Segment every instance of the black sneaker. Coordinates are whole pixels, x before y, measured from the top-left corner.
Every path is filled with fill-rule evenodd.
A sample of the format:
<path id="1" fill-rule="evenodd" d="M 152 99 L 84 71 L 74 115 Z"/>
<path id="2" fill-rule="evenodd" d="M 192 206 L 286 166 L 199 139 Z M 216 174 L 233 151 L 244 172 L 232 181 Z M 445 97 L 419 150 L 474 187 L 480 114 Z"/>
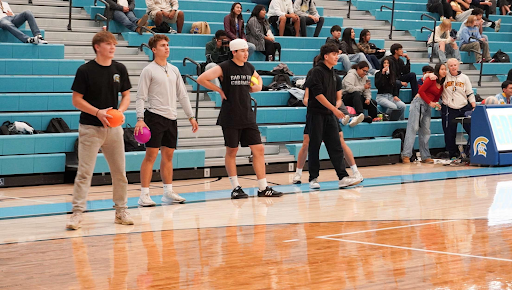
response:
<path id="1" fill-rule="evenodd" d="M 231 199 L 238 199 L 247 198 L 249 197 L 243 190 L 240 186 L 237 186 L 236 188 L 232 190 L 231 195 Z"/>
<path id="2" fill-rule="evenodd" d="M 275 191 L 274 189 L 268 186 L 267 186 L 265 190 L 259 191 L 258 192 L 258 197 L 280 197 L 284 194 L 281 192 Z"/>

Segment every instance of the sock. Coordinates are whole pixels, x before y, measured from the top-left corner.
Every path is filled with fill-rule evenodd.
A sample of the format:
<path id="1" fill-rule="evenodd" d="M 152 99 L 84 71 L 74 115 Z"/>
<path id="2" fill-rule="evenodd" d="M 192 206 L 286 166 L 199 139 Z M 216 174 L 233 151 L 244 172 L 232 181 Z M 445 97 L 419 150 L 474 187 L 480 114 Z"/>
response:
<path id="1" fill-rule="evenodd" d="M 351 169 L 354 174 L 356 174 L 358 172 L 357 165 L 355 164 L 349 167 L 351 168 Z"/>
<path id="2" fill-rule="evenodd" d="M 296 168 L 296 173 L 300 175 L 302 175 L 302 170 L 304 169 Z"/>
<path id="3" fill-rule="evenodd" d="M 237 176 L 233 176 L 229 177 L 230 182 L 232 186 L 232 189 L 234 189 L 238 186 L 240 186 L 238 180 Z"/>
<path id="4" fill-rule="evenodd" d="M 164 193 L 172 193 L 172 184 L 164 184 L 163 189 L 164 189 Z"/>
<path id="5" fill-rule="evenodd" d="M 264 179 L 260 179 L 259 178 L 258 183 L 259 190 L 263 190 L 266 189 L 267 185 L 268 186 L 266 178 L 262 178 Z"/>
<path id="6" fill-rule="evenodd" d="M 148 194 L 149 194 L 149 187 L 147 188 L 141 187 L 141 195 Z"/>

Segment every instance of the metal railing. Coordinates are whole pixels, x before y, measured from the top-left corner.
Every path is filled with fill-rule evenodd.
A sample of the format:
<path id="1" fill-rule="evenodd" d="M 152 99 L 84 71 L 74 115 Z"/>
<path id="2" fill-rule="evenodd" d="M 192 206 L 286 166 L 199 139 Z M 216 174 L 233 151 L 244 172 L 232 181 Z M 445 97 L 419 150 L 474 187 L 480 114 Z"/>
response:
<path id="1" fill-rule="evenodd" d="M 94 18 L 94 21 L 97 22 L 101 21 L 102 20 L 104 21 L 106 22 L 106 31 L 110 30 L 109 29 L 109 19 L 105 16 L 99 13 L 97 13 Z M 104 0 L 94 0 L 94 6 L 98 5 L 97 4 L 97 1 L 104 3 L 105 7 L 105 11 L 109 11 L 110 9 L 110 5 Z M 100 18 L 101 20 L 99 20 L 97 19 Z"/>
<path id="2" fill-rule="evenodd" d="M 393 0 L 392 5 L 392 7 L 386 6 L 387 5 L 383 5 L 380 7 L 380 11 L 382 11 L 383 8 L 387 8 L 387 9 L 391 10 L 391 15 L 390 30 L 389 39 L 392 40 L 393 27 L 394 23 L 395 4 L 395 0 Z"/>
<path id="3" fill-rule="evenodd" d="M 200 122 L 198 120 L 199 101 L 199 90 L 200 86 L 196 79 L 195 79 L 191 76 L 187 74 L 184 75 L 184 77 L 189 79 L 196 83 L 197 87 L 196 92 L 196 98 L 195 111 L 195 115 L 196 121 Z"/>
<path id="4" fill-rule="evenodd" d="M 72 17 L 71 19 L 72 15 L 72 0 L 69 0 L 69 20 L 67 28 L 67 30 L 71 31 L 72 30 L 71 25 Z"/>
<path id="5" fill-rule="evenodd" d="M 351 10 L 352 0 L 349 0 L 348 3 L 348 12 L 346 16 L 348 20 L 349 18 L 350 20 L 350 16 Z"/>
<path id="6" fill-rule="evenodd" d="M 190 75 L 186 74 L 185 77 L 190 79 L 195 82 L 197 86 L 196 89 L 196 113 L 195 111 L 196 120 L 198 120 L 199 99 L 200 87 L 200 86 L 194 78 L 193 79 Z M 186 56 L 183 60 L 183 66 L 186 66 L 186 62 L 188 61 L 196 65 L 196 72 L 197 76 L 201 75 L 202 72 L 201 65 L 192 59 L 187 57 Z"/>
<path id="7" fill-rule="evenodd" d="M 483 70 L 483 66 L 484 62 L 483 57 L 483 53 L 474 49 L 472 49 L 470 50 L 476 54 L 480 55 L 482 58 L 481 57 L 480 70 L 479 75 L 478 86 L 481 87 L 481 83 Z M 480 40 L 472 36 L 468 39 L 474 39 L 478 41 L 480 41 Z"/>
<path id="8" fill-rule="evenodd" d="M 431 64 L 433 62 L 433 58 L 435 42 L 432 42 L 429 46 L 428 39 L 426 43 L 427 49 L 430 45 L 432 49 L 432 50 L 430 54 L 429 60 Z M 434 30 L 425 26 L 422 26 L 420 30 L 421 34 L 423 32 L 423 28 L 424 29 L 431 31 L 435 36 L 435 28 Z"/>
<path id="9" fill-rule="evenodd" d="M 196 73 L 198 76 L 201 75 L 202 71 L 201 65 L 192 59 L 188 57 L 185 57 L 183 60 L 183 66 L 186 66 L 186 61 L 188 61 L 194 64 L 195 66 L 196 64 Z"/>

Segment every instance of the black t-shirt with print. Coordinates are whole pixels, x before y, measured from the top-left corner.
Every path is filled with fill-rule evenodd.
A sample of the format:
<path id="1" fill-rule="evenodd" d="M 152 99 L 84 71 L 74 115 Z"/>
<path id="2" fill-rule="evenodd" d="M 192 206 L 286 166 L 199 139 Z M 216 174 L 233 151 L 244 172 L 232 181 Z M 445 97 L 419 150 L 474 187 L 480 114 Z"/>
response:
<path id="1" fill-rule="evenodd" d="M 71 89 L 76 92 L 84 95 L 83 99 L 93 106 L 99 109 L 105 109 L 111 107 L 117 110 L 119 99 L 119 93 L 130 89 L 131 85 L 126 67 L 122 64 L 113 60 L 111 66 L 103 66 L 99 64 L 93 59 L 87 63 L 82 65 L 78 69 Z M 80 124 L 98 126 L 104 126 L 96 116 L 83 112 L 80 114 Z"/>
<path id="2" fill-rule="evenodd" d="M 256 124 L 256 118 L 251 106 L 250 85 L 250 80 L 255 70 L 252 64 L 246 62 L 243 66 L 239 66 L 231 60 L 229 60 L 219 64 L 223 73 L 221 84 L 222 89 L 226 96 L 227 100 L 223 100 L 220 113 L 217 121 L 217 125 L 234 128 L 244 128 Z"/>

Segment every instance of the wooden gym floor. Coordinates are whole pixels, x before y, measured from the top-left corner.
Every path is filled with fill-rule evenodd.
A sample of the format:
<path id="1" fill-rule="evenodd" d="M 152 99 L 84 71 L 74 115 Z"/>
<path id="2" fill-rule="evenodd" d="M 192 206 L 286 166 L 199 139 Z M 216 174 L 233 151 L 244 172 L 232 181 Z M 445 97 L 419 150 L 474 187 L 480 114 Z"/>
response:
<path id="1" fill-rule="evenodd" d="M 106 204 L 111 207 L 111 186 L 91 187 L 88 206 L 97 210 L 86 213 L 82 229 L 75 231 L 64 230 L 68 215 L 55 209 L 57 204 L 70 208 L 72 185 L 62 185 L 0 189 L 0 289 L 512 289 L 512 168 L 453 167 L 438 165 L 411 164 L 359 168 L 366 180 L 359 187 L 341 190 L 335 188 L 334 170 L 321 171 L 322 191 L 309 192 L 307 184 L 300 186 L 289 186 L 293 173 L 267 175 L 268 182 L 288 193 L 280 198 L 253 198 L 233 201 L 228 199 L 230 186 L 227 178 L 175 181 L 173 188 L 192 203 L 140 208 L 135 207 L 140 185 L 129 185 L 130 212 L 135 221 L 135 226 L 114 225 L 114 211 L 97 205 Z M 257 186 L 254 176 L 244 176 L 239 179 L 244 188 Z M 160 203 L 161 183 L 153 183 L 152 198 Z M 308 180 L 304 172 L 303 183 Z"/>

